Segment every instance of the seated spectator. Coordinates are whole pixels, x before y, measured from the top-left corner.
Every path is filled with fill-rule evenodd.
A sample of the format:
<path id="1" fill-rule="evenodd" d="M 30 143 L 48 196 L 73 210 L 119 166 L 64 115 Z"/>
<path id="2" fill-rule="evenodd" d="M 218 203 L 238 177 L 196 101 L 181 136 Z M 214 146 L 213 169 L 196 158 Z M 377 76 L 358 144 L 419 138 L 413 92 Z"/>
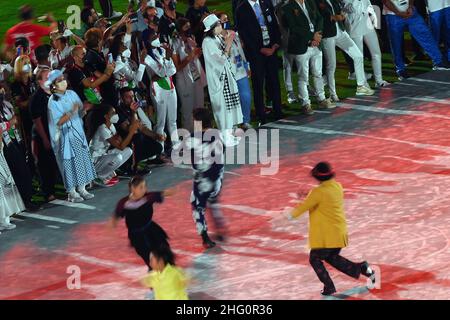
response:
<path id="1" fill-rule="evenodd" d="M 95 169 L 93 165 L 85 135 L 83 128 L 82 116 L 84 111 L 82 102 L 75 92 L 71 90 L 67 90 L 67 83 L 64 78 L 63 73 L 59 70 L 53 70 L 49 75 L 46 85 L 52 93 L 48 103 L 49 112 L 48 117 L 50 138 L 55 157 L 63 179 L 64 185 L 68 193 L 68 201 L 73 202 L 81 202 L 85 200 L 91 199 L 95 196 L 86 190 L 86 186 L 92 182 L 96 177 Z"/>
<path id="2" fill-rule="evenodd" d="M 118 108 L 119 119 L 118 128 L 122 138 L 126 138 L 128 135 L 134 118 L 139 121 L 138 132 L 134 135 L 133 142 L 133 155 L 134 155 L 132 164 L 126 168 L 125 172 L 132 176 L 136 174 L 145 174 L 149 172 L 145 170 L 143 171 L 138 170 L 138 166 L 139 162 L 153 158 L 152 164 L 160 164 L 164 163 L 161 157 L 162 150 L 163 150 L 161 142 L 165 141 L 165 137 L 161 134 L 154 132 L 152 123 L 144 111 L 142 107 L 146 103 L 143 101 L 136 101 L 135 95 L 132 89 L 128 88 L 124 88 L 120 89 L 121 103 Z"/>
<path id="3" fill-rule="evenodd" d="M 89 118 L 89 132 L 88 137 L 91 138 L 90 143 L 90 148 L 93 161 L 98 177 L 93 183 L 103 187 L 109 187 L 118 183 L 119 181 L 115 172 L 122 165 L 131 157 L 132 151 L 129 146 L 139 127 L 139 123 L 137 119 L 132 119 L 127 135 L 124 140 L 117 132 L 115 126 L 119 121 L 119 116 L 113 107 L 108 105 L 101 105 L 93 110 Z"/>
<path id="4" fill-rule="evenodd" d="M 32 186 L 32 177 L 23 149 L 20 144 L 20 135 L 18 125 L 18 119 L 14 112 L 14 109 L 11 103 L 5 99 L 5 89 L 0 87 L 0 125 L 3 129 L 2 136 L 4 146 L 3 147 L 3 153 L 19 192 L 27 210 L 30 211 L 36 211 L 40 207 L 32 202 L 33 189 Z"/>

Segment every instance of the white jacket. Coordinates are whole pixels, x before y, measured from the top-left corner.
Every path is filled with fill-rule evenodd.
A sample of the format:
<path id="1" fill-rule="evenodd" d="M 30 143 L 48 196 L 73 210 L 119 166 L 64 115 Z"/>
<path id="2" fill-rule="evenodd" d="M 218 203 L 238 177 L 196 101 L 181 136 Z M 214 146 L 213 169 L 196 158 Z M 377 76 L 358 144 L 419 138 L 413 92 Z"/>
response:
<path id="1" fill-rule="evenodd" d="M 344 7 L 342 11 L 346 14 L 345 24 L 347 31 L 352 38 L 366 35 L 368 33 L 373 31 L 378 25 L 377 17 L 375 12 L 370 1 L 368 0 L 360 0 L 356 1 L 352 0 L 343 0 Z"/>

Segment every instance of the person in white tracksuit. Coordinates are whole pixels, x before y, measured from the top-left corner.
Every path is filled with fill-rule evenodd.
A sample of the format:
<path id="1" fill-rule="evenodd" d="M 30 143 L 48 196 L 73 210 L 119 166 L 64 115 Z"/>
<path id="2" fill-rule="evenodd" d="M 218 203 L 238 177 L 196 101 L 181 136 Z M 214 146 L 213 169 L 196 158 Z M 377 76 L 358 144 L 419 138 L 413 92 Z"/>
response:
<path id="1" fill-rule="evenodd" d="M 178 32 L 178 37 L 174 38 L 172 45 L 173 51 L 173 59 L 178 71 L 176 75 L 176 83 L 177 89 L 181 103 L 182 127 L 192 133 L 194 128 L 193 110 L 197 108 L 203 108 L 205 103 L 204 90 L 206 86 L 206 75 L 199 59 L 201 54 L 201 50 L 197 45 L 193 36 L 189 20 L 184 18 L 178 18 L 176 24 Z"/>
<path id="2" fill-rule="evenodd" d="M 339 98 L 336 91 L 335 79 L 336 61 L 336 46 L 343 50 L 353 59 L 357 84 L 357 88 L 356 95 L 373 95 L 374 91 L 368 86 L 365 75 L 364 66 L 363 55 L 361 51 L 345 30 L 343 21 L 347 18 L 343 14 L 340 1 L 336 0 L 317 0 L 319 10 L 323 17 L 324 26 L 322 42 L 326 65 L 326 73 L 330 95 L 331 102 L 338 102 Z"/>
<path id="3" fill-rule="evenodd" d="M 156 130 L 156 134 L 165 135 L 164 130 L 166 125 L 172 142 L 172 148 L 176 148 L 179 143 L 179 138 L 177 128 L 177 93 L 172 78 L 176 73 L 176 67 L 171 57 L 172 55 L 171 51 L 168 46 L 164 45 L 164 48 L 159 39 L 159 34 L 152 35 L 151 45 L 151 49 L 146 57 L 144 61 L 148 68 L 152 81 L 152 88 L 153 94 L 156 104 L 157 117 Z M 160 144 L 165 144 L 162 140 Z"/>
<path id="4" fill-rule="evenodd" d="M 372 65 L 375 81 L 375 87 L 382 87 L 388 85 L 389 83 L 383 80 L 382 73 L 382 69 L 381 52 L 377 34 L 375 29 L 378 24 L 377 17 L 370 1 L 366 0 L 352 1 L 354 0 L 343 0 L 344 8 L 343 6 L 343 11 L 346 15 L 345 23 L 346 29 L 352 39 L 361 51 L 363 53 L 363 43 L 366 44 L 370 52 L 372 60 Z"/>

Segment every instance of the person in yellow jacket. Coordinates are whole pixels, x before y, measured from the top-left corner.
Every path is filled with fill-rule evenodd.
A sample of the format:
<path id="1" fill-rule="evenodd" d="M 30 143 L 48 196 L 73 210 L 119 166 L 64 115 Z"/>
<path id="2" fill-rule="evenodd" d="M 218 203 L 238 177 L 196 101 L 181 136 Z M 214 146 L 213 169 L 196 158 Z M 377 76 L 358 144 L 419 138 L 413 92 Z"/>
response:
<path id="1" fill-rule="evenodd" d="M 371 279 L 372 283 L 375 284 L 375 273 L 366 261 L 359 263 L 354 263 L 339 255 L 341 249 L 348 245 L 347 224 L 344 209 L 344 192 L 341 184 L 334 179 L 335 175 L 332 168 L 328 162 L 320 162 L 311 170 L 311 175 L 320 182 L 320 185 L 312 189 L 304 201 L 297 206 L 290 212 L 289 217 L 291 219 L 297 218 L 305 212 L 309 211 L 310 224 L 309 229 L 310 263 L 317 275 L 319 280 L 325 285 L 321 295 L 331 295 L 337 291 L 323 263 L 325 261 L 340 271 L 357 280 L 362 274 Z"/>
<path id="2" fill-rule="evenodd" d="M 161 245 L 150 252 L 150 264 L 152 271 L 147 276 L 142 279 L 142 283 L 147 287 L 152 288 L 154 292 L 155 300 L 188 300 L 188 296 L 186 290 L 187 285 L 189 280 L 182 269 L 175 266 L 175 257 L 169 246 Z"/>

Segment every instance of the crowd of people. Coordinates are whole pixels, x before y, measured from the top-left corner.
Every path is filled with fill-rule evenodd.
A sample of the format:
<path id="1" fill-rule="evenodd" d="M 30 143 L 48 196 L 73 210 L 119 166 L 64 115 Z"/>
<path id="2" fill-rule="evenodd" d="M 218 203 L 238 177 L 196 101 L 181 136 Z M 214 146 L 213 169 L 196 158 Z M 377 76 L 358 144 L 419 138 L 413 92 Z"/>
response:
<path id="1" fill-rule="evenodd" d="M 237 128 L 245 129 L 283 118 L 281 86 L 278 75 L 282 71 L 287 94 L 286 103 L 299 103 L 305 116 L 313 114 L 315 108 L 332 109 L 339 100 L 335 79 L 337 50 L 342 50 L 348 64 L 349 78 L 355 80 L 356 95 L 373 95 L 376 89 L 389 85 L 382 75 L 381 53 L 389 42 L 396 71 L 400 80 L 409 77 L 405 67 L 411 62 L 405 56 L 404 34 L 407 28 L 416 42 L 416 56 L 427 54 L 433 63 L 433 69 L 448 69 L 450 33 L 450 1 L 376 0 L 232 0 L 232 13 L 208 9 L 206 0 L 192 0 L 185 14 L 178 12 L 175 0 L 129 2 L 126 14 L 114 11 L 109 0 L 99 1 L 103 14 L 97 13 L 92 0 L 85 0 L 80 15 L 80 29 L 68 29 L 63 20 L 57 20 L 50 14 L 39 18 L 47 20 L 47 25 L 37 24 L 32 6 L 24 5 L 19 10 L 20 21 L 5 33 L 0 73 L 0 230 L 14 229 L 9 217 L 24 210 L 35 211 L 41 208 L 34 200 L 36 191 L 32 181 L 39 181 L 39 191 L 48 203 L 56 199 L 55 185 L 64 184 L 68 201 L 81 202 L 95 197 L 90 186 L 113 187 L 121 178 L 148 174 L 150 166 L 164 164 L 170 161 L 169 155 L 180 146 L 179 127 L 194 132 L 194 111 L 200 108 L 211 109 L 216 126 L 222 133 L 224 146 L 229 147 L 237 146 L 240 138 L 234 133 Z M 371 59 L 374 81 L 373 90 L 369 84 L 371 75 L 364 70 L 364 57 Z M 291 76 L 295 69 L 298 75 L 298 94 L 294 89 Z M 200 234 L 204 224 L 200 215 L 197 222 Z M 198 194 L 193 202 L 206 202 Z M 203 211 L 205 206 L 198 204 L 194 211 Z M 374 8 L 383 8 L 381 19 Z"/>

